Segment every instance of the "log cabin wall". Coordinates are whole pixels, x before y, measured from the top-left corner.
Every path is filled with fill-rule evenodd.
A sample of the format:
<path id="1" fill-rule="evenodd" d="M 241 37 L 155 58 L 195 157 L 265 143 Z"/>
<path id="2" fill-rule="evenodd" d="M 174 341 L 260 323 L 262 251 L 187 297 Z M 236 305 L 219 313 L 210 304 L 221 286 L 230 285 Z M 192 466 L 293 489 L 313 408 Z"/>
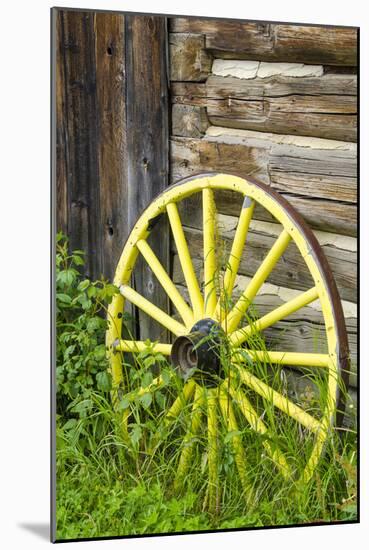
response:
<path id="1" fill-rule="evenodd" d="M 357 29 L 261 23 L 192 18 L 173 18 L 169 20 L 171 125 L 170 148 L 170 182 L 203 171 L 225 171 L 253 175 L 286 197 L 313 229 L 327 257 L 335 277 L 343 304 L 348 333 L 352 365 L 347 413 L 356 408 L 357 322 L 357 168 L 356 151 L 357 127 Z M 267 338 L 278 341 L 285 350 L 317 351 L 317 342 L 325 340 L 321 312 L 313 307 L 307 307 L 267 330 Z M 261 291 L 255 303 L 262 315 L 310 286 L 302 261 L 298 262 L 290 248 Z M 249 260 L 241 262 L 239 281 L 240 287 L 251 276 L 279 232 L 278 226 L 261 210 L 256 209 L 248 238 Z M 201 272 L 200 205 L 195 204 L 183 209 L 182 216 L 197 272 Z M 230 194 L 224 193 L 217 205 L 220 215 L 220 232 L 229 245 L 234 234 L 240 206 Z M 173 274 L 177 283 L 181 285 L 182 277 L 174 247 L 172 253 Z"/>

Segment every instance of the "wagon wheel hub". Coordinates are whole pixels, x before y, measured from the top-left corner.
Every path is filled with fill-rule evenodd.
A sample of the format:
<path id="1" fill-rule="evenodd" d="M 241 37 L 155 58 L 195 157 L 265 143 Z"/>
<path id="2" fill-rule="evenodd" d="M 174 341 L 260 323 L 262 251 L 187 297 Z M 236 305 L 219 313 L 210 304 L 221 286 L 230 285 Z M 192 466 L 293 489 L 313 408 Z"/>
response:
<path id="1" fill-rule="evenodd" d="M 224 333 L 219 324 L 212 319 L 208 318 L 199 321 L 193 326 L 189 334 L 177 337 L 173 344 L 171 354 L 171 363 L 180 375 L 186 380 L 192 376 L 199 384 L 209 387 L 213 387 L 218 385 L 220 379 L 223 378 L 223 370 L 220 357 L 220 346 Z"/>

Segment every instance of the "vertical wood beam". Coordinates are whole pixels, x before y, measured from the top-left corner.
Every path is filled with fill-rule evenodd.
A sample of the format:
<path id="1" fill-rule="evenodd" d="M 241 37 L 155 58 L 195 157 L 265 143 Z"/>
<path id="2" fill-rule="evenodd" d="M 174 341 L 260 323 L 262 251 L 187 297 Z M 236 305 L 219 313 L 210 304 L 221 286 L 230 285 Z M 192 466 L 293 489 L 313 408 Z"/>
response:
<path id="1" fill-rule="evenodd" d="M 57 52 L 57 63 L 58 67 L 56 80 L 57 98 L 57 186 L 58 224 L 61 229 L 67 230 L 70 240 L 70 249 L 81 248 L 87 253 L 85 269 L 86 275 L 93 277 L 101 275 L 101 258 L 102 254 L 100 233 L 98 138 L 94 17 L 94 12 L 59 10 L 57 16 L 58 39 Z"/>
<path id="2" fill-rule="evenodd" d="M 131 229 L 127 222 L 127 213 L 129 209 L 128 197 L 127 164 L 126 160 L 129 153 L 126 140 L 125 85 L 125 60 L 124 15 L 117 13 L 109 13 L 97 12 L 95 16 L 95 45 L 96 67 L 97 96 L 99 131 L 98 159 L 99 163 L 99 185 L 100 219 L 96 221 L 101 232 L 102 272 L 109 280 L 113 280 L 115 271 L 122 249 Z"/>
<path id="3" fill-rule="evenodd" d="M 128 192 L 128 225 L 132 227 L 137 218 L 157 194 L 164 190 L 168 184 L 168 145 L 169 139 L 168 116 L 168 94 L 167 27 L 165 18 L 156 16 L 137 16 L 125 15 L 126 66 L 126 136 Z M 168 298 L 161 286 L 145 262 L 139 260 L 134 283 L 137 291 L 165 311 L 169 310 Z M 163 265 L 169 270 L 169 240 L 167 222 L 162 218 L 155 227 L 154 232 L 155 236 L 149 244 Z M 164 341 L 166 336 L 159 325 L 139 312 L 139 338 Z"/>

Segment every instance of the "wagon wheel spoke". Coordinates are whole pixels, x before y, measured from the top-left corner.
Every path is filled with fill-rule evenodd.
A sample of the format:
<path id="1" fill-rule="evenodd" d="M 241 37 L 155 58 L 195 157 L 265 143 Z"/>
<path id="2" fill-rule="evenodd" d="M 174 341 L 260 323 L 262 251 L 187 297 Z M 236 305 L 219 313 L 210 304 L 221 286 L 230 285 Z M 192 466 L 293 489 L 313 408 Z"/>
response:
<path id="1" fill-rule="evenodd" d="M 215 314 L 216 318 L 221 319 L 223 314 L 227 312 L 227 307 L 228 299 L 231 297 L 239 267 L 247 236 L 251 219 L 253 214 L 255 203 L 251 198 L 245 196 L 231 249 L 228 261 L 226 267 L 222 283 L 221 294 L 217 303 Z"/>
<path id="2" fill-rule="evenodd" d="M 142 239 L 135 244 L 155 275 L 157 279 L 178 311 L 187 327 L 189 328 L 193 326 L 194 322 L 194 318 L 193 313 L 179 292 L 166 271 L 149 245 L 146 240 Z"/>
<path id="3" fill-rule="evenodd" d="M 200 430 L 201 425 L 202 409 L 205 402 L 205 391 L 201 386 L 197 385 L 195 390 L 195 394 L 189 423 L 189 427 L 183 440 L 183 447 L 180 456 L 174 486 L 177 489 L 181 487 L 185 477 L 191 464 L 191 460 L 196 437 Z"/>
<path id="4" fill-rule="evenodd" d="M 176 335 L 185 334 L 186 332 L 186 327 L 182 324 L 175 320 L 163 311 L 130 287 L 126 285 L 122 285 L 120 288 L 120 292 L 124 298 L 128 299 L 131 303 L 135 305 L 145 313 Z"/>
<path id="5" fill-rule="evenodd" d="M 139 353 L 148 349 L 147 345 L 144 341 L 128 340 L 118 340 L 113 346 L 114 350 L 129 353 Z M 153 345 L 152 350 L 154 352 L 160 353 L 164 355 L 169 356 L 171 352 L 172 345 L 158 342 Z"/>
<path id="6" fill-rule="evenodd" d="M 316 419 L 311 415 L 306 412 L 287 398 L 244 368 L 235 365 L 240 377 L 241 381 L 256 393 L 286 414 L 311 431 L 317 434 L 322 427 L 321 422 Z"/>
<path id="7" fill-rule="evenodd" d="M 230 336 L 230 340 L 233 345 L 239 345 L 246 341 L 248 337 L 252 335 L 253 332 L 259 332 L 265 329 L 298 310 L 314 301 L 318 298 L 318 291 L 316 287 L 314 287 L 291 300 L 290 300 L 259 319 L 252 324 L 240 329 L 236 331 Z"/>
<path id="8" fill-rule="evenodd" d="M 287 231 L 283 230 L 268 253 L 239 299 L 222 324 L 224 330 L 228 333 L 232 333 L 237 327 L 260 288 L 272 271 L 278 261 L 285 251 L 291 239 L 291 237 Z"/>
<path id="9" fill-rule="evenodd" d="M 234 412 L 232 403 L 223 387 L 220 388 L 219 400 L 221 411 L 225 425 L 226 425 L 229 433 L 232 434 L 231 441 L 235 456 L 235 460 L 240 479 L 244 490 L 247 502 L 251 502 L 253 495 L 253 490 L 249 482 L 247 474 L 247 461 L 244 450 L 241 437 L 239 434 L 239 429 Z"/>
<path id="10" fill-rule="evenodd" d="M 253 360 L 259 363 L 267 362 L 267 363 L 300 367 L 308 367 L 329 368 L 331 364 L 332 360 L 329 354 L 305 353 L 279 351 L 257 350 L 237 348 L 233 353 L 233 356 L 240 361 L 246 361 L 248 355 L 252 361 Z"/>
<path id="11" fill-rule="evenodd" d="M 204 291 L 205 313 L 205 317 L 212 317 L 216 306 L 217 301 L 215 280 L 216 272 L 216 252 L 215 247 L 216 219 L 216 210 L 213 192 L 210 188 L 206 188 L 202 191 L 203 213 L 203 236 L 204 258 Z"/>
<path id="12" fill-rule="evenodd" d="M 217 409 L 217 389 L 212 388 L 207 390 L 207 398 L 208 440 L 208 461 L 209 481 L 208 494 L 209 510 L 217 512 L 219 503 L 218 457 L 218 432 Z"/>
<path id="13" fill-rule="evenodd" d="M 201 294 L 186 240 L 177 207 L 175 203 L 171 202 L 166 207 L 167 212 L 173 236 L 176 246 L 180 263 L 188 290 L 194 313 L 196 320 L 201 318 L 203 314 L 204 306 L 203 298 Z"/>
<path id="14" fill-rule="evenodd" d="M 297 485 L 304 486 L 311 478 L 314 471 L 318 464 L 321 453 L 324 446 L 325 440 L 328 434 L 329 427 L 329 423 L 323 423 L 323 427 L 317 436 L 317 441 L 314 449 L 307 463 L 303 473 Z"/>
<path id="15" fill-rule="evenodd" d="M 244 393 L 239 389 L 235 389 L 232 384 L 227 384 L 229 387 L 229 392 L 236 404 L 237 404 L 246 420 L 252 429 L 263 436 L 269 435 L 268 429 L 249 401 Z M 272 445 L 267 439 L 263 439 L 263 445 L 273 461 L 280 470 L 284 477 L 288 479 L 292 477 L 290 466 L 289 466 L 286 458 L 282 452 L 276 445 Z M 223 385 L 224 391 L 226 390 L 226 384 Z"/>

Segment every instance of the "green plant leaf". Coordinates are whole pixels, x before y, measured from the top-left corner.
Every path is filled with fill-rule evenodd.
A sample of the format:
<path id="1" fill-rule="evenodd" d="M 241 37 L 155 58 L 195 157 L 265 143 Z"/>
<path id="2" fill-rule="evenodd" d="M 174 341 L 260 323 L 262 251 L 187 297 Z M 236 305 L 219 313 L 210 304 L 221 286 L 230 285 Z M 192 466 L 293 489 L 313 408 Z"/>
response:
<path id="1" fill-rule="evenodd" d="M 152 395 L 149 391 L 148 393 L 146 393 L 139 398 L 140 402 L 144 408 L 149 408 L 152 402 Z"/>
<path id="2" fill-rule="evenodd" d="M 140 426 L 136 424 L 135 424 L 132 429 L 130 436 L 131 440 L 134 445 L 138 444 L 142 436 L 142 430 Z"/>
<path id="3" fill-rule="evenodd" d="M 57 293 L 56 296 L 57 300 L 58 300 L 63 303 L 70 304 L 71 304 L 72 300 L 72 299 L 69 295 L 62 293 Z"/>
<path id="4" fill-rule="evenodd" d="M 123 397 L 120 401 L 118 406 L 118 410 L 123 410 L 127 409 L 130 405 L 130 401 L 127 397 Z"/>
<path id="5" fill-rule="evenodd" d="M 142 378 L 142 387 L 146 387 L 150 385 L 152 383 L 153 379 L 153 375 L 151 371 L 146 371 Z"/>
<path id="6" fill-rule="evenodd" d="M 102 371 L 98 373 L 97 373 L 96 377 L 97 383 L 98 388 L 103 391 L 107 392 L 111 390 L 111 374 L 106 371 Z"/>
<path id="7" fill-rule="evenodd" d="M 77 289 L 80 291 L 84 291 L 90 285 L 90 281 L 89 279 L 85 279 L 79 283 Z"/>

